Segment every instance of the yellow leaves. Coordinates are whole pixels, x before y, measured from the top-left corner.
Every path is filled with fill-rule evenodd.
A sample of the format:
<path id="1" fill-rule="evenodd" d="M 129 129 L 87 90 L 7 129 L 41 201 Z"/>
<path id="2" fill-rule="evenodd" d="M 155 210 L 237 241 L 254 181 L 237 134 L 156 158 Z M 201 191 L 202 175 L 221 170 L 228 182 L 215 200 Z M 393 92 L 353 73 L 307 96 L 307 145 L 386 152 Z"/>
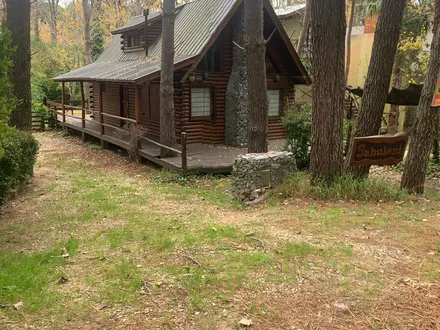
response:
<path id="1" fill-rule="evenodd" d="M 59 43 L 65 44 L 81 46 L 84 41 L 84 24 L 83 11 L 81 1 L 77 0 L 73 0 L 71 4 L 64 11 L 61 17 L 58 25 L 59 29 Z"/>

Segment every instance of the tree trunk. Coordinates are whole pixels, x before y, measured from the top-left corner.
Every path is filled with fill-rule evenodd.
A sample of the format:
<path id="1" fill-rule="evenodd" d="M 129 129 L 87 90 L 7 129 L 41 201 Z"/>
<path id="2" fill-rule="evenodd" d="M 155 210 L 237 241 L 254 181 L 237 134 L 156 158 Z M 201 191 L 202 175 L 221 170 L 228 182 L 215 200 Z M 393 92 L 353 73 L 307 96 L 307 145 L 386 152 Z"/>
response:
<path id="1" fill-rule="evenodd" d="M 162 32 L 163 30 L 162 45 L 161 72 L 160 93 L 160 140 L 162 144 L 171 147 L 175 147 L 176 143 L 176 137 L 174 121 L 174 85 L 173 87 L 174 79 L 173 75 L 175 50 L 174 47 L 175 11 L 175 0 L 164 0 L 163 7 Z M 161 157 L 169 157 L 174 156 L 174 153 L 168 150 L 162 148 L 161 153 Z"/>
<path id="2" fill-rule="evenodd" d="M 297 52 L 300 57 L 304 56 L 304 48 L 308 33 L 310 24 L 311 12 L 311 6 L 312 8 L 311 0 L 307 0 L 305 10 L 303 23 L 303 27 L 301 31 L 300 36 L 298 41 Z"/>
<path id="3" fill-rule="evenodd" d="M 49 24 L 51 37 L 51 42 L 55 44 L 57 43 L 57 37 L 58 33 L 57 28 L 57 22 L 58 6 L 59 0 L 48 0 L 50 11 L 50 20 Z"/>
<path id="4" fill-rule="evenodd" d="M 84 43 L 85 57 L 85 61 L 86 65 L 91 64 L 93 61 L 92 57 L 91 44 L 90 25 L 91 17 L 91 13 L 90 9 L 89 2 L 88 0 L 82 0 L 83 11 L 84 17 Z"/>
<path id="5" fill-rule="evenodd" d="M 240 47 L 233 45 L 232 66 L 226 93 L 225 106 L 225 145 L 242 148 L 247 147 L 248 143 L 248 125 L 249 121 L 248 98 L 247 73 L 246 55 L 244 50 Z M 233 41 L 239 45 L 245 45 L 245 23 L 243 7 L 240 7 L 235 15 L 240 15 L 232 21 Z"/>
<path id="6" fill-rule="evenodd" d="M 404 112 L 405 112 L 404 125 L 404 131 L 410 135 L 414 126 L 416 117 L 417 107 L 413 106 L 406 106 Z"/>
<path id="7" fill-rule="evenodd" d="M 387 130 L 387 134 L 393 135 L 397 133 L 398 129 L 399 121 L 399 105 L 395 105 L 393 104 L 390 108 L 388 119 Z M 401 56 L 397 55 L 398 58 L 397 58 L 394 70 L 394 72 L 393 87 L 396 88 L 400 89 L 401 87 L 402 81 L 402 77 L 401 72 L 402 74 L 400 57 Z"/>
<path id="8" fill-rule="evenodd" d="M 32 20 L 32 27 L 35 40 L 40 41 L 39 21 L 39 1 L 37 0 L 33 0 L 35 1 L 31 4 Z"/>
<path id="9" fill-rule="evenodd" d="M 312 134 L 310 164 L 310 169 L 313 179 L 324 179 L 330 181 L 341 172 L 343 159 L 343 129 L 345 82 L 344 68 L 346 23 L 345 12 L 345 0 L 313 0 L 311 12 L 311 32 L 313 49 L 312 54 L 313 81 L 312 110 Z"/>
<path id="10" fill-rule="evenodd" d="M 356 4 L 356 0 L 352 0 L 351 5 L 351 10 L 350 17 L 347 34 L 346 39 L 346 43 L 347 47 L 346 52 L 346 59 L 345 76 L 346 78 L 345 83 L 348 84 L 349 75 L 351 62 L 351 41 L 352 31 L 354 20 L 355 8 Z"/>
<path id="11" fill-rule="evenodd" d="M 268 152 L 268 112 L 269 106 L 268 102 L 265 58 L 266 54 L 266 41 L 264 40 L 263 27 L 264 27 L 263 20 L 263 0 L 245 0 L 244 4 L 245 12 L 245 46 L 247 66 L 248 90 L 249 128 L 248 153 L 264 153 Z"/>
<path id="12" fill-rule="evenodd" d="M 440 107 L 431 107 L 437 84 L 437 81 L 440 69 L 440 26 L 438 23 L 440 19 L 440 0 L 436 0 L 436 14 L 434 26 L 438 29 L 434 32 L 434 36 L 431 47 L 431 53 L 428 65 L 428 71 L 424 81 L 424 84 L 417 112 L 417 117 L 411 137 L 410 145 L 406 162 L 402 178 L 401 187 L 407 189 L 412 192 L 420 194 L 424 192 L 424 186 L 427 168 L 432 147 L 432 143 L 437 133 L 440 116 Z"/>
<path id="13" fill-rule="evenodd" d="M 433 156 L 433 160 L 436 164 L 440 164 L 440 149 L 439 140 L 437 137 L 434 141 L 433 146 L 433 152 L 432 150 Z"/>
<path id="14" fill-rule="evenodd" d="M 384 108 L 389 90 L 395 56 L 400 35 L 401 25 L 405 7 L 406 0 L 383 0 L 382 2 L 375 34 L 371 58 L 363 94 L 362 102 L 357 121 L 354 137 L 361 137 L 375 135 L 379 133 Z M 358 166 L 351 166 L 350 163 L 352 148 L 350 147 L 349 152 L 346 158 L 346 167 L 350 172 L 359 177 L 368 176 L 370 165 Z"/>
<path id="15" fill-rule="evenodd" d="M 19 102 L 11 114 L 9 124 L 21 130 L 30 130 L 32 121 L 31 98 L 30 73 L 31 56 L 30 51 L 30 0 L 6 0 L 7 12 L 7 28 L 11 31 L 12 37 L 12 44 L 16 47 L 16 51 L 12 56 L 14 66 L 10 69 L 9 74 L 10 81 L 13 86 L 13 91 L 15 96 Z"/>

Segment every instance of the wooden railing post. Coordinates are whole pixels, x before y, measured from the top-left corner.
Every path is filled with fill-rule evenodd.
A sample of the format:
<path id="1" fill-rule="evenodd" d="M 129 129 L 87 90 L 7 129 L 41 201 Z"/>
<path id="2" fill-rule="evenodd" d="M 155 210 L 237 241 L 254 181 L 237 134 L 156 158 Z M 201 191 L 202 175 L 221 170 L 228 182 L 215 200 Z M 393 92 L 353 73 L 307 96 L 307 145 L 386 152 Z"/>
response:
<path id="1" fill-rule="evenodd" d="M 65 83 L 63 80 L 62 85 L 62 115 L 63 113 L 62 118 L 64 124 L 66 122 L 65 109 Z"/>
<path id="2" fill-rule="evenodd" d="M 136 126 L 136 130 L 135 130 L 137 135 L 136 138 L 136 148 L 137 150 L 141 149 L 141 141 L 139 137 L 141 134 L 140 130 L 141 120 L 141 114 L 140 95 L 140 86 L 136 85 L 135 90 L 135 110 Z"/>
<path id="3" fill-rule="evenodd" d="M 55 129 L 59 129 L 58 120 L 56 106 L 55 108 L 52 104 L 52 114 L 55 121 Z"/>
<path id="4" fill-rule="evenodd" d="M 181 153 L 182 161 L 182 167 L 183 171 L 187 171 L 187 134 L 186 132 L 182 132 L 181 134 L 181 138 L 182 154 Z"/>
<path id="5" fill-rule="evenodd" d="M 81 101 L 81 114 L 82 126 L 81 124 L 82 130 L 82 141 L 85 142 L 86 140 L 86 136 L 85 131 L 84 131 L 86 127 L 85 114 L 85 100 L 84 89 L 84 85 L 82 81 L 80 83 Z"/>
<path id="6" fill-rule="evenodd" d="M 104 133 L 103 118 L 103 106 L 102 87 L 102 83 L 99 83 L 98 101 L 99 105 L 98 109 L 99 113 L 100 134 L 101 140 L 101 146 L 105 147 L 104 146 L 104 143 L 103 136 L 105 132 Z"/>

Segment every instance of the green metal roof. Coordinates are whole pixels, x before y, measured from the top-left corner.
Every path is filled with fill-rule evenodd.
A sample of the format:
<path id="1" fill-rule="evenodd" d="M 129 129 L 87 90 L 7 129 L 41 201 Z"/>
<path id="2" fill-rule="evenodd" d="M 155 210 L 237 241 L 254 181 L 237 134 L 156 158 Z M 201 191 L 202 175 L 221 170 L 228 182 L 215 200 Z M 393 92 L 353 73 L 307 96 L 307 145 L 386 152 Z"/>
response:
<path id="1" fill-rule="evenodd" d="M 188 67 L 198 61 L 199 56 L 203 54 L 212 39 L 218 35 L 223 28 L 225 20 L 231 17 L 237 8 L 242 4 L 243 0 L 197 0 L 180 6 L 176 16 L 175 25 L 175 68 Z M 55 78 L 54 81 L 113 81 L 135 83 L 142 79 L 148 80 L 150 76 L 156 76 L 160 71 L 160 67 L 162 48 L 162 38 L 161 34 L 149 48 L 148 57 L 145 56 L 145 51 L 125 52 L 121 49 L 121 34 L 116 34 L 112 42 L 95 62 L 91 64 Z M 276 16 L 269 2 L 265 0 L 267 8 L 278 25 L 279 32 L 286 41 L 290 54 L 286 60 L 296 62 L 299 78 L 308 84 L 310 80 L 300 60 Z M 115 31 L 121 31 L 138 27 L 145 22 L 142 15 L 132 18 L 126 25 Z M 154 18 L 160 17 L 161 12 L 149 14 Z M 143 19 L 142 24 L 139 18 Z"/>
<path id="2" fill-rule="evenodd" d="M 221 27 L 223 20 L 229 15 L 235 4 L 241 3 L 242 0 L 199 0 L 182 5 L 177 14 L 175 24 L 175 64 L 196 57 L 201 53 L 212 37 Z M 110 81 L 123 81 L 132 82 L 160 71 L 160 63 L 162 40 L 161 35 L 149 48 L 149 55 L 146 59 L 144 51 L 125 53 L 121 48 L 121 35 L 116 35 L 112 42 L 94 63 L 55 78 L 55 81 L 93 80 Z M 131 19 L 123 28 L 132 27 L 138 25 L 140 16 Z"/>

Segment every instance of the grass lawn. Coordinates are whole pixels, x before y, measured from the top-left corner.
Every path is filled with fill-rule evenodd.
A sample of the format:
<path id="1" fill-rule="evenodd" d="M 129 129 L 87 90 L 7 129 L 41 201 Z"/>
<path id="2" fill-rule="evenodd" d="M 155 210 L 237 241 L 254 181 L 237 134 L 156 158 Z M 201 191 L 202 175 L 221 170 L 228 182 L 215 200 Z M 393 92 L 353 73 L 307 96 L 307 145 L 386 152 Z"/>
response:
<path id="1" fill-rule="evenodd" d="M 51 133 L 38 133 L 41 149 L 33 181 L 19 198 L 8 203 L 0 215 L 0 329 L 240 329 L 239 321 L 244 318 L 252 321 L 252 329 L 440 329 L 440 199 L 434 195 L 431 199 L 408 197 L 401 200 L 366 202 L 343 200 L 320 201 L 306 198 L 270 199 L 267 204 L 257 208 L 244 209 L 231 201 L 228 191 L 230 183 L 228 177 L 184 178 L 130 162 L 116 153 L 81 143 L 78 139 Z"/>

